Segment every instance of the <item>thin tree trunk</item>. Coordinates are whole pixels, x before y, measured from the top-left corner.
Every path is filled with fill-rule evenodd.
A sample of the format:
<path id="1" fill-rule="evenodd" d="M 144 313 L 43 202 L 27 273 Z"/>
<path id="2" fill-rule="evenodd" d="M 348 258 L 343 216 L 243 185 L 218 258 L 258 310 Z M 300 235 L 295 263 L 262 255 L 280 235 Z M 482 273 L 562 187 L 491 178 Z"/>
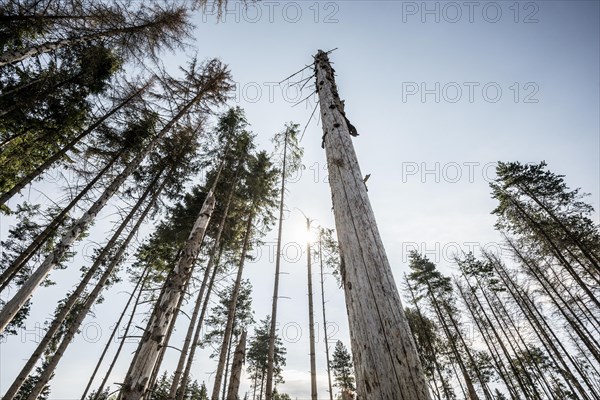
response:
<path id="1" fill-rule="evenodd" d="M 427 287 L 427 294 L 431 303 L 432 304 L 438 319 L 442 325 L 442 329 L 450 345 L 455 358 L 458 364 L 464 379 L 468 394 L 468 400 L 479 400 L 479 397 L 475 389 L 473 382 L 458 348 L 457 344 L 449 327 L 443 312 L 431 290 L 429 284 Z"/>
<path id="2" fill-rule="evenodd" d="M 180 382 L 187 382 L 190 375 L 196 350 L 199 344 L 202 327 L 208 307 L 210 298 L 218 271 L 219 271 L 219 262 L 223 249 L 222 245 L 216 255 L 214 251 L 209 260 L 209 264 L 213 263 L 214 259 L 214 268 L 208 286 L 200 315 L 192 343 L 186 363 L 185 369 Z M 184 390 L 177 391 L 177 400 L 183 400 L 184 394 Z"/>
<path id="3" fill-rule="evenodd" d="M 254 216 L 254 210 L 251 210 L 247 222 L 237 274 L 232 294 L 232 298 L 229 305 L 227 322 L 223 338 L 223 344 L 221 347 L 219 359 L 216 372 L 211 400 L 218 400 L 220 388 L 222 383 L 226 359 L 228 351 L 228 345 L 231 339 L 235 317 L 238 296 L 242 278 L 243 270 L 252 232 L 252 224 Z"/>
<path id="4" fill-rule="evenodd" d="M 344 258 L 343 275 L 358 393 L 363 400 L 395 400 L 400 399 L 429 400 L 430 396 L 420 361 L 383 245 L 350 137 L 350 125 L 344 113 L 343 105 L 337 93 L 333 71 L 325 52 L 319 51 L 315 57 L 316 83 L 319 96 L 330 185 L 332 193 L 334 213 L 341 252 Z"/>
<path id="5" fill-rule="evenodd" d="M 2 332 L 31 296 L 36 289 L 58 263 L 71 246 L 91 224 L 110 199 L 119 189 L 126 180 L 138 167 L 145 158 L 157 145 L 160 141 L 171 129 L 191 108 L 197 102 L 204 96 L 204 90 L 200 90 L 196 96 L 179 111 L 163 128 L 159 133 L 147 146 L 145 150 L 140 152 L 112 182 L 103 193 L 83 215 L 63 236 L 53 252 L 49 254 L 43 262 L 21 287 L 19 291 L 4 307 L 0 312 L 0 332 Z"/>
<path id="6" fill-rule="evenodd" d="M 314 312 L 313 299 L 312 274 L 311 244 L 308 239 L 306 247 L 307 255 L 307 269 L 308 291 L 309 321 L 309 334 L 311 377 L 311 400 L 317 400 L 317 392 L 315 348 Z M 307 232 L 310 232 L 310 222 L 309 218 L 306 218 Z"/>
<path id="7" fill-rule="evenodd" d="M 232 348 L 236 338 L 233 334 L 232 335 L 228 344 L 227 349 L 227 356 L 224 371 L 224 376 L 222 380 L 223 381 L 222 388 L 222 399 L 225 399 L 227 392 L 228 374 L 230 366 Z M 234 324 L 232 330 L 233 333 L 235 330 L 235 323 L 236 321 L 234 319 Z"/>
<path id="8" fill-rule="evenodd" d="M 159 350 L 159 354 L 149 379 L 148 384 L 148 390 L 140 398 L 149 400 L 152 393 L 157 384 L 157 379 L 160 372 L 160 369 L 175 327 L 176 318 L 182 307 L 184 299 L 192 280 L 192 275 L 190 275 L 186 281 L 181 295 L 175 308 L 175 316 L 172 318 L 162 342 L 163 346 Z M 187 387 L 187 382 L 184 382 L 182 386 L 183 394 Z"/>
<path id="9" fill-rule="evenodd" d="M 23 178 L 8 191 L 0 195 L 0 205 L 4 204 L 8 200 L 36 178 L 52 165 L 75 147 L 75 145 L 92 132 L 109 118 L 150 87 L 154 79 L 152 78 L 133 94 L 128 97 L 119 104 L 104 115 L 73 139 L 66 145 L 51 156 L 39 166 Z"/>
<path id="10" fill-rule="evenodd" d="M 325 303 L 324 286 L 323 262 L 322 257 L 322 232 L 320 229 L 319 238 L 319 253 L 320 275 L 321 294 L 324 335 L 325 350 L 326 360 L 326 366 L 328 378 L 328 386 L 329 396 L 330 400 L 333 400 L 333 395 L 331 379 L 329 348 L 327 329 L 327 324 Z"/>
<path id="11" fill-rule="evenodd" d="M 191 277 L 193 265 L 198 255 L 215 203 L 214 195 L 210 191 L 191 231 L 183 252 L 176 266 L 171 280 L 165 282 L 165 291 L 155 306 L 156 312 L 148 323 L 135 359 L 130 371 L 126 377 L 119 398 L 123 400 L 139 400 L 144 394 L 149 384 L 150 376 L 160 353 L 160 348 L 166 345 L 164 339 L 170 325 L 177 316 L 177 305 L 187 280 Z"/>
<path id="12" fill-rule="evenodd" d="M 504 383 L 512 399 L 518 400 L 519 398 L 518 390 L 515 388 L 513 383 L 501 357 L 489 334 L 482 324 L 475 308 L 466 297 L 466 295 L 461 287 L 457 285 L 459 293 L 465 304 L 468 311 L 471 315 L 474 322 L 480 332 L 485 344 L 488 349 L 493 360 L 496 365 L 497 372 Z"/>
<path id="13" fill-rule="evenodd" d="M 276 331 L 276 327 L 278 300 L 281 251 L 281 247 L 283 223 L 283 214 L 285 194 L 285 190 L 287 154 L 287 147 L 289 131 L 285 130 L 284 147 L 281 180 L 282 178 L 279 209 L 278 232 L 275 265 L 275 272 L 273 294 L 272 302 L 271 321 L 269 337 L 269 341 L 267 358 L 266 395 L 267 400 L 271 400 L 273 388 L 274 358 Z M 261 391 L 262 394 L 262 386 Z"/>
<path id="14" fill-rule="evenodd" d="M 239 398 L 238 393 L 241 380 L 241 374 L 245 356 L 246 348 L 246 330 L 243 330 L 234 354 L 234 357 L 232 365 L 232 369 L 228 392 L 226 400 L 238 400 Z"/>

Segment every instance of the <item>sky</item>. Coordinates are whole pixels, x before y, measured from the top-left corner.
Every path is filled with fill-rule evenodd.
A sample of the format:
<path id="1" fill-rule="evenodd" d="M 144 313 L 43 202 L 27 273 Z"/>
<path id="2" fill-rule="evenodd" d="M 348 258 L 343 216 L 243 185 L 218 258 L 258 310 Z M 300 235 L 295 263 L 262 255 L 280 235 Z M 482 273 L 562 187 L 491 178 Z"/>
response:
<path id="1" fill-rule="evenodd" d="M 591 194 L 587 200 L 599 210 L 600 176 L 600 92 L 599 37 L 600 6 L 598 1 L 465 2 L 409 1 L 265 1 L 245 7 L 232 1 L 220 22 L 210 10 L 194 14 L 194 40 L 186 51 L 163 55 L 164 65 L 174 73 L 195 51 L 200 59 L 217 57 L 229 65 L 237 87 L 229 106 L 242 106 L 260 147 L 272 150 L 271 137 L 292 120 L 304 129 L 316 104 L 311 81 L 300 94 L 292 84 L 312 74 L 310 67 L 289 81 L 279 82 L 309 64 L 318 49 L 330 50 L 340 95 L 345 101 L 346 114 L 361 135 L 353 139 L 363 175 L 370 174 L 368 193 L 397 283 L 407 271 L 408 251 L 420 250 L 448 273 L 453 273 L 452 258 L 456 252 L 486 249 L 502 253 L 499 234 L 493 229 L 495 204 L 489 188 L 497 161 L 546 162 L 551 171 L 565 175 L 569 186 Z M 281 391 L 299 399 L 310 398 L 308 341 L 307 278 L 303 246 L 306 235 L 303 213 L 315 220 L 314 226 L 334 227 L 324 154 L 321 144 L 322 128 L 317 113 L 307 126 L 303 139 L 305 169 L 290 180 L 286 203 L 279 325 L 288 354 Z M 127 301 L 128 282 L 113 287 L 65 356 L 53 381 L 51 399 L 78 399 L 120 308 Z M 56 302 L 79 277 L 76 267 L 51 274 L 57 285 L 37 291 L 28 329 L 0 344 L 0 393 L 5 391 L 34 345 L 34 329 L 53 311 Z M 245 275 L 254 284 L 253 304 L 257 322 L 270 312 L 273 279 L 275 235 L 273 231 L 264 238 L 265 245 L 256 251 L 256 260 L 247 264 Z M 343 292 L 330 274 L 325 277 L 325 293 L 331 345 L 338 339 L 350 346 Z M 317 312 L 317 358 L 319 398 L 328 397 L 321 315 Z M 194 366 L 193 378 L 210 386 L 215 364 L 202 350 Z M 89 238 L 101 243 L 115 217 L 107 210 Z M 126 358 L 119 365 L 109 382 L 121 382 L 127 368 Z M 171 350 L 165 358 L 164 368 L 172 371 L 178 354 Z M 321 305 L 319 277 L 314 273 L 315 303 Z M 87 242 L 79 245 L 80 253 L 86 253 L 93 246 Z M 11 221 L 0 221 L 3 239 Z M 172 340 L 177 343 L 185 333 L 180 327 Z M 135 350 L 135 343 L 129 343 L 125 355 Z M 249 381 L 244 381 L 241 393 L 249 389 Z M 47 195 L 53 195 L 51 187 L 43 187 Z"/>

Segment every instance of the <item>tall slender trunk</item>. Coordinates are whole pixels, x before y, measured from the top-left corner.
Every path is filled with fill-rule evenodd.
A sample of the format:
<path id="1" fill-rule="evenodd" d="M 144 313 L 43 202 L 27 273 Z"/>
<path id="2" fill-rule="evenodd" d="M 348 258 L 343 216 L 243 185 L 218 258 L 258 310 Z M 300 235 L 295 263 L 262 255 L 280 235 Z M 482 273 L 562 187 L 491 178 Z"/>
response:
<path id="1" fill-rule="evenodd" d="M 8 200 L 36 178 L 52 165 L 75 147 L 75 145 L 97 128 L 109 118 L 150 87 L 154 79 L 153 77 L 139 89 L 129 96 L 115 107 L 109 111 L 86 129 L 74 138 L 67 144 L 51 156 L 39 166 L 24 177 L 10 189 L 0 195 L 0 205 L 4 204 Z"/>
<path id="2" fill-rule="evenodd" d="M 71 246 L 92 223 L 97 215 L 119 189 L 130 175 L 136 170 L 147 155 L 151 153 L 158 144 L 178 121 L 190 110 L 195 103 L 201 100 L 204 94 L 204 90 L 202 90 L 176 114 L 138 155 L 128 163 L 125 169 L 111 183 L 89 209 L 71 227 L 63 236 L 53 252 L 48 255 L 43 262 L 32 274 L 20 289 L 18 293 L 8 302 L 0 312 L 0 332 L 2 332 L 31 296 L 36 289 L 58 263 Z"/>
<path id="3" fill-rule="evenodd" d="M 233 333 L 227 346 L 227 354 L 225 366 L 223 375 L 222 384 L 222 399 L 225 399 L 227 393 L 228 375 L 230 366 L 231 358 L 231 354 L 233 345 L 237 339 Z M 231 332 L 235 332 L 235 319 L 234 321 L 234 325 Z"/>
<path id="4" fill-rule="evenodd" d="M 181 382 L 187 382 L 190 375 L 196 350 L 200 342 L 200 336 L 204 319 L 208 308 L 210 298 L 217 274 L 219 271 L 219 262 L 223 249 L 222 245 L 218 250 L 215 248 L 209 259 L 209 264 L 212 264 L 214 259 L 214 266 L 210 280 L 206 291 L 206 295 L 203 304 L 201 313 L 197 325 L 187 359 L 185 369 L 181 378 Z M 180 389 L 177 393 L 177 400 L 183 400 L 184 396 L 184 391 Z"/>
<path id="5" fill-rule="evenodd" d="M 499 333 L 495 328 L 495 326 L 501 327 L 501 325 L 496 325 L 493 322 L 488 316 L 484 307 L 477 295 L 474 288 L 470 284 L 465 276 L 468 287 L 471 291 L 471 300 L 474 299 L 484 319 L 492 333 L 492 334 L 504 355 L 521 391 L 526 398 L 539 398 L 539 394 L 537 392 L 531 393 L 529 389 L 523 381 L 521 374 L 513 361 L 513 358 L 507 348 Z M 462 293 L 462 288 L 458 285 L 456 285 L 459 289 Z M 518 358 L 518 355 L 513 351 L 514 356 Z M 495 323 L 499 323 L 498 319 Z"/>
<path id="6" fill-rule="evenodd" d="M 186 282 L 190 279 L 194 262 L 198 255 L 215 203 L 213 193 L 209 192 L 190 234 L 180 258 L 175 268 L 171 279 L 165 282 L 165 290 L 155 306 L 156 312 L 148 322 L 145 332 L 141 340 L 141 344 L 129 373 L 125 378 L 119 398 L 123 400 L 139 400 L 144 394 L 149 384 L 150 376 L 160 353 L 160 348 L 166 345 L 164 340 L 169 327 L 177 316 L 177 304 L 183 293 Z"/>
<path id="7" fill-rule="evenodd" d="M 329 348 L 327 328 L 327 323 L 325 303 L 324 284 L 323 262 L 322 257 L 322 232 L 320 229 L 319 238 L 319 253 L 320 275 L 321 294 L 322 304 L 322 312 L 323 320 L 324 338 L 326 361 L 326 366 L 328 378 L 328 388 L 329 396 L 330 400 L 333 400 L 333 395 L 331 379 L 330 361 Z"/>
<path id="8" fill-rule="evenodd" d="M 215 376 L 213 390 L 211 400 L 218 400 L 223 377 L 226 359 L 229 347 L 228 345 L 231 340 L 236 311 L 239 292 L 241 284 L 244 265 L 252 234 L 252 224 L 254 217 L 254 210 L 251 210 L 247 221 L 246 226 L 237 274 L 230 303 L 229 303 L 227 323 L 225 329 L 223 337 L 223 345 L 221 346 L 219 359 Z"/>
<path id="9" fill-rule="evenodd" d="M 312 272 L 311 247 L 310 239 L 308 240 L 306 245 L 307 257 L 307 269 L 308 291 L 309 322 L 309 331 L 310 353 L 311 377 L 311 400 L 317 400 L 317 390 L 315 348 L 314 312 L 313 299 Z M 310 219 L 306 217 L 307 232 L 310 232 Z"/>
<path id="10" fill-rule="evenodd" d="M 98 255 L 93 265 L 89 268 L 84 277 L 75 290 L 69 297 L 46 331 L 45 334 L 15 380 L 4 395 L 4 399 L 8 400 L 14 397 L 35 365 L 43 355 L 47 347 L 61 327 L 65 320 L 81 297 L 90 281 L 98 272 L 116 244 L 119 238 L 139 209 L 143 205 L 158 181 L 162 173 L 159 173 L 148 187 L 122 222 L 109 241 Z M 164 185 L 164 183 L 156 192 L 135 226 L 129 234 L 130 239 L 136 233 L 143 220 L 157 199 Z M 101 279 L 96 285 L 101 285 Z M 49 364 L 45 369 L 51 369 Z M 48 379 L 53 374 L 49 373 Z M 106 272 L 111 268 L 107 267 Z M 112 259 L 116 261 L 117 257 Z M 110 276 L 110 272 L 106 277 Z"/>
<path id="11" fill-rule="evenodd" d="M 429 400 L 430 396 L 427 384 L 416 348 L 401 302 L 388 259 L 386 255 L 350 136 L 350 124 L 344 113 L 343 104 L 339 98 L 332 67 L 325 52 L 319 51 L 315 57 L 316 85 L 319 96 L 329 177 L 340 250 L 344 260 L 343 276 L 357 383 L 358 395 L 365 400 L 396 400 L 401 398 L 415 400 Z"/>
<path id="12" fill-rule="evenodd" d="M 142 395 L 141 399 L 145 399 L 149 400 L 155 387 L 157 387 L 157 381 L 160 371 L 161 366 L 174 330 L 177 316 L 182 307 L 184 299 L 192 280 L 192 275 L 190 275 L 185 282 L 182 292 L 182 294 L 179 299 L 175 308 L 176 311 L 168 326 L 166 333 L 162 339 L 163 345 L 160 347 L 158 356 L 148 382 L 148 390 Z M 184 393 L 187 386 L 187 382 L 184 382 L 182 389 Z"/>
<path id="13" fill-rule="evenodd" d="M 275 265 L 275 272 L 273 292 L 271 318 L 267 359 L 266 388 L 266 396 L 267 400 L 271 400 L 273 388 L 274 358 L 276 332 L 279 285 L 282 233 L 283 225 L 283 217 L 285 193 L 286 172 L 288 139 L 289 131 L 286 129 L 284 139 L 284 147 L 281 180 L 281 189 L 279 207 L 278 234 L 277 241 Z"/>
<path id="14" fill-rule="evenodd" d="M 238 393 L 241 380 L 241 374 L 245 356 L 246 348 L 246 330 L 243 330 L 237 346 L 235 350 L 234 357 L 231 370 L 231 375 L 228 392 L 225 400 L 238 400 L 239 398 Z"/>

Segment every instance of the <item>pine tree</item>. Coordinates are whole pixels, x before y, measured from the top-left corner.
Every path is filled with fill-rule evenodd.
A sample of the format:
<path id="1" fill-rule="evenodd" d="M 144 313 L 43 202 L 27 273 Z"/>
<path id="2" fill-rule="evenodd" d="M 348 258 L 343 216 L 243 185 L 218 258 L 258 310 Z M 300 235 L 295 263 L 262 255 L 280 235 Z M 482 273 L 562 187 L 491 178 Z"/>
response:
<path id="1" fill-rule="evenodd" d="M 353 395 L 356 390 L 352 359 L 350 354 L 342 342 L 338 340 L 334 349 L 330 366 L 333 372 L 335 381 L 335 385 L 339 388 L 341 392 L 349 392 Z"/>

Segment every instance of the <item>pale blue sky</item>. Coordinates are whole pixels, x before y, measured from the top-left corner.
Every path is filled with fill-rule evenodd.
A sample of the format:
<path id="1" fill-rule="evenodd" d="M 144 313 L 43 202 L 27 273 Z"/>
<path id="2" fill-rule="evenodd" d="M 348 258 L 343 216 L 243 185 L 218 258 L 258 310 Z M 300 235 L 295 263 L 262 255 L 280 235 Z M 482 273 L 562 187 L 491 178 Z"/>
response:
<path id="1" fill-rule="evenodd" d="M 451 252 L 486 246 L 497 249 L 499 238 L 493 229 L 494 218 L 489 213 L 496 204 L 490 199 L 488 182 L 493 176 L 494 161 L 548 162 L 550 170 L 566 175 L 567 184 L 591 193 L 590 201 L 599 209 L 600 178 L 599 105 L 599 30 L 600 10 L 598 1 L 473 2 L 472 23 L 465 3 L 372 1 L 308 2 L 264 2 L 248 12 L 232 1 L 225 21 L 217 24 L 214 16 L 195 15 L 195 44 L 199 57 L 219 57 L 229 65 L 240 90 L 231 105 L 242 106 L 262 146 L 271 149 L 270 138 L 289 120 L 305 125 L 315 103 L 291 105 L 310 94 L 310 83 L 300 98 L 275 83 L 310 63 L 317 50 L 338 48 L 330 57 L 334 63 L 341 97 L 346 100 L 346 113 L 361 134 L 354 141 L 363 174 L 370 173 L 369 194 L 396 278 L 406 272 L 406 252 L 416 247 L 449 269 Z M 280 320 L 287 330 L 288 365 L 282 390 L 300 399 L 309 397 L 306 280 L 304 257 L 284 263 L 281 290 Z M 285 226 L 285 242 L 302 240 L 303 215 L 293 210 L 296 206 L 323 225 L 333 226 L 329 189 L 326 183 L 320 127 L 313 118 L 304 137 L 306 171 L 289 187 L 288 208 L 292 210 Z M 70 399 L 78 397 L 101 346 L 78 340 L 64 360 L 53 384 L 52 398 Z M 257 320 L 269 313 L 273 265 L 264 255 L 245 271 L 255 287 L 254 302 Z M 30 352 L 32 345 L 14 338 L 2 345 L 0 392 L 4 391 L 15 375 L 19 360 Z M 34 311 L 38 319 L 52 310 L 54 302 L 76 278 L 73 269 L 52 274 L 60 286 L 41 290 Z M 326 286 L 330 319 L 341 327 L 334 337 L 349 345 L 343 296 L 330 276 Z M 116 318 L 116 310 L 126 299 L 120 286 L 105 304 L 96 309 L 97 323 L 106 330 Z M 209 384 L 213 364 L 202 352 L 193 375 Z M 318 360 L 320 397 L 326 398 L 325 365 L 320 335 Z M 185 60 L 184 55 L 165 55 L 164 62 L 171 69 Z M 120 381 L 127 367 L 124 363 L 111 381 Z M 423 14 L 423 3 L 430 10 L 439 9 L 439 23 L 434 14 Z M 166 367 L 172 370 L 176 354 L 168 354 Z M 299 325 L 304 332 L 296 343 L 293 332 Z M 497 88 L 503 91 L 497 102 L 492 102 Z M 462 90 L 462 97 L 454 102 L 457 86 Z M 463 15 L 453 22 L 458 4 Z M 421 98 L 422 87 L 434 92 Z M 288 244 L 290 259 L 297 245 Z M 503 13 L 494 24 L 497 8 Z M 102 238 L 102 229 L 96 229 L 95 236 Z M 434 101 L 438 82 L 439 102 Z M 470 102 L 469 87 L 475 88 Z M 274 241 L 272 233 L 265 240 Z"/>

